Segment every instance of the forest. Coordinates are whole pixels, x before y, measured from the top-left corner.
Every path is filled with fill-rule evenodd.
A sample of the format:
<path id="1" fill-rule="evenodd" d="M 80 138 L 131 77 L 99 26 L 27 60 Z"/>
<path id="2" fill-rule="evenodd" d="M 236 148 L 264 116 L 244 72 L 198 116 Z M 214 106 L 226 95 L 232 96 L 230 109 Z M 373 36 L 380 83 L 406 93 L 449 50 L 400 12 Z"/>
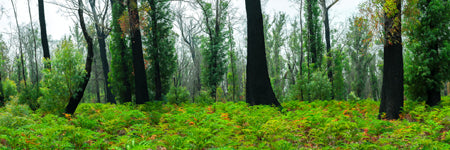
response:
<path id="1" fill-rule="evenodd" d="M 350 0 L 142 0 L 3 0 L 0 4 L 0 90 L 0 149 L 155 149 L 159 150 L 174 149 L 363 149 L 450 149 L 450 2 L 446 0 L 359 0 L 350 17 L 332 10 L 340 7 L 351 8 L 341 4 Z M 61 37 L 55 38 L 56 22 L 62 22 L 66 29 Z M 268 11 L 276 3 L 295 10 L 292 12 L 278 10 Z M 66 16 L 64 20 L 54 21 L 56 16 Z"/>

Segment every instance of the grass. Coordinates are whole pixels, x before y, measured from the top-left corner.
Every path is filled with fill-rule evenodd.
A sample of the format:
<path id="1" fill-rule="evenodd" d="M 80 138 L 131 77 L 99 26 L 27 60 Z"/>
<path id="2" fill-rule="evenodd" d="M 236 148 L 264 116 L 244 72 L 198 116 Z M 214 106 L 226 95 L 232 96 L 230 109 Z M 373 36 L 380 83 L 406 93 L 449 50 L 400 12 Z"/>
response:
<path id="1" fill-rule="evenodd" d="M 406 101 L 404 109 L 400 120 L 377 120 L 379 102 L 371 100 L 351 101 L 321 101 L 307 102 L 291 101 L 282 104 L 284 108 L 281 112 L 276 108 L 265 106 L 249 106 L 242 102 L 216 103 L 212 105 L 188 104 L 174 105 L 157 102 L 139 106 L 104 104 L 81 104 L 74 115 L 57 116 L 52 114 L 33 113 L 27 106 L 12 104 L 0 109 L 0 149 L 284 149 L 432 149 L 450 149 L 450 97 L 443 97 L 443 101 L 440 106 L 430 108 L 422 103 Z"/>

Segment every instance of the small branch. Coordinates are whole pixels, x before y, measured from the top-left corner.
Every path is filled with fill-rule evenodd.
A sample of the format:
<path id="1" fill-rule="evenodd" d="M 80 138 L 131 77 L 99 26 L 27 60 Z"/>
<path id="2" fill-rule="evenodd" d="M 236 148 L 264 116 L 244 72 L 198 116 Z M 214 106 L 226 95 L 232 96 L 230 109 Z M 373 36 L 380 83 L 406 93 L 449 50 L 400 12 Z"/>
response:
<path id="1" fill-rule="evenodd" d="M 328 11 L 332 6 L 336 4 L 339 0 L 335 0 L 333 3 L 326 8 L 327 10 Z"/>

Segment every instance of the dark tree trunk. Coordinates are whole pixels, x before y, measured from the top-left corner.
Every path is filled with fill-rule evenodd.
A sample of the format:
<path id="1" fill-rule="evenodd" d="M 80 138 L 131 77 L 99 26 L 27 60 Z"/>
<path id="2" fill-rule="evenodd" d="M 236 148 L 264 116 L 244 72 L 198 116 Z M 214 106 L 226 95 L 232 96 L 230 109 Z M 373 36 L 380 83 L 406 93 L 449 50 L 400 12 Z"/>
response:
<path id="1" fill-rule="evenodd" d="M 0 71 L 0 106 L 4 106 L 4 97 L 2 83 L 2 74 Z M 3 64 L 0 64 L 0 68 L 1 70 L 3 66 L 1 65 Z M 0 55 L 0 57 L 3 57 L 1 55 Z M 1 60 L 2 58 L 0 58 Z"/>
<path id="2" fill-rule="evenodd" d="M 83 34 L 87 44 L 87 53 L 85 67 L 86 74 L 83 78 L 83 80 L 79 85 L 79 90 L 75 94 L 70 97 L 70 101 L 66 107 L 65 113 L 68 114 L 74 114 L 74 113 L 84 94 L 84 92 L 86 88 L 91 75 L 92 64 L 93 60 L 93 41 L 91 37 L 89 35 L 84 21 L 82 4 L 82 0 L 78 0 L 79 5 L 78 12 L 79 17 L 80 21 L 80 25 L 82 29 Z"/>
<path id="3" fill-rule="evenodd" d="M 132 88 L 131 81 L 127 73 L 131 73 L 130 69 L 131 69 L 126 60 L 131 58 L 126 57 L 128 49 L 125 44 L 125 40 L 121 37 L 119 41 L 118 39 L 117 41 L 113 39 L 117 45 L 117 48 L 120 52 L 120 57 L 119 55 L 121 61 L 117 62 L 118 70 L 122 71 L 119 76 L 118 81 L 122 83 L 121 85 L 125 86 L 124 88 L 117 93 L 115 94 L 121 99 L 118 101 L 125 102 L 131 102 L 132 100 Z M 112 12 L 113 29 L 113 33 L 116 37 L 113 38 L 118 38 L 117 36 L 122 36 L 123 32 L 121 28 L 120 27 L 119 20 L 121 16 L 121 14 L 125 11 L 125 7 L 123 1 L 124 0 L 111 0 L 111 6 L 113 7 Z M 118 7 L 118 10 L 113 8 Z M 119 12 L 114 12 L 114 11 L 118 11 Z"/>
<path id="4" fill-rule="evenodd" d="M 156 51 L 153 59 L 155 61 L 153 62 L 155 69 L 154 75 L 155 93 L 155 100 L 161 100 L 162 94 L 161 72 L 160 69 L 159 52 L 158 37 L 159 39 L 158 32 L 158 20 L 156 14 L 156 10 L 155 12 L 156 7 L 155 0 L 150 0 L 149 3 L 151 8 L 152 8 L 151 14 L 152 20 L 151 18 L 152 24 L 152 32 L 153 36 L 152 49 L 154 49 Z"/>
<path id="5" fill-rule="evenodd" d="M 260 0 L 245 0 L 248 23 L 247 24 L 248 33 L 247 68 L 246 98 L 246 102 L 252 105 L 270 105 L 281 106 L 277 100 L 271 86 L 269 77 L 268 72 L 266 56 L 265 51 L 265 44 L 263 27 L 263 23 Z"/>
<path id="6" fill-rule="evenodd" d="M 97 34 L 102 36 L 98 38 L 100 51 L 100 55 L 102 63 L 103 74 L 105 81 L 105 86 L 106 98 L 107 102 L 112 103 L 116 103 L 114 96 L 111 91 L 111 87 L 107 84 L 109 84 L 109 79 L 108 75 L 109 71 L 109 67 L 106 54 L 106 46 L 105 39 L 107 37 L 98 32 L 97 33 Z"/>
<path id="7" fill-rule="evenodd" d="M 44 1 L 42 0 L 38 0 L 39 18 L 41 33 L 41 41 L 43 48 L 43 52 L 44 58 L 50 60 L 50 54 L 48 42 L 47 35 L 46 25 L 45 16 Z M 49 69 L 51 68 L 51 64 L 49 63 L 45 63 L 45 68 Z"/>
<path id="8" fill-rule="evenodd" d="M 89 0 L 90 4 L 93 14 L 97 36 L 98 42 L 99 42 L 100 56 L 102 64 L 103 74 L 105 81 L 105 85 L 106 102 L 112 103 L 116 103 L 114 96 L 111 91 L 111 89 L 108 84 L 109 84 L 109 79 L 108 75 L 109 71 L 109 65 L 107 60 L 106 51 L 106 44 L 105 40 L 108 35 L 105 34 L 104 30 L 101 29 L 99 25 L 99 21 L 97 13 L 95 7 L 95 0 Z"/>
<path id="9" fill-rule="evenodd" d="M 438 104 L 441 100 L 440 91 L 440 82 L 438 82 L 439 84 L 434 85 L 428 89 L 427 90 L 427 97 L 426 104 L 430 106 L 434 106 Z M 438 62 L 431 66 L 430 67 L 430 77 L 436 81 L 439 81 L 440 64 L 438 61 L 434 61 L 436 62 Z M 438 47 L 440 47 L 436 44 L 434 45 L 433 45 L 428 49 L 431 51 L 437 51 L 435 52 L 431 52 L 431 57 L 434 58 L 439 58 L 439 54 Z M 435 26 L 431 26 L 430 29 L 433 29 L 434 27 Z"/>
<path id="10" fill-rule="evenodd" d="M 135 0 L 128 0 L 128 6 L 129 18 L 131 38 L 131 42 L 133 59 L 133 63 L 135 78 L 135 88 L 136 104 L 144 104 L 144 103 L 149 101 L 148 90 L 144 61 L 143 56 L 142 43 L 139 22 L 139 16 L 137 6 L 137 1 Z"/>
<path id="11" fill-rule="evenodd" d="M 308 62 L 309 63 L 315 64 L 315 66 L 317 66 L 316 61 L 317 63 L 317 51 L 316 46 L 313 46 L 313 43 L 315 43 L 314 39 L 311 37 L 315 34 L 313 31 L 313 24 L 312 19 L 313 21 L 312 8 L 312 0 L 308 0 L 306 1 L 307 9 L 306 7 L 308 13 L 307 18 L 309 21 L 307 22 L 308 36 L 308 42 L 307 46 L 310 50 L 310 54 Z"/>
<path id="12" fill-rule="evenodd" d="M 325 0 L 322 0 L 322 5 L 324 16 L 323 15 L 324 19 L 325 35 L 326 43 L 327 67 L 327 74 L 333 88 L 333 78 L 332 65 L 332 61 L 333 59 L 330 51 L 331 51 L 330 33 L 329 20 L 329 14 L 328 16 L 329 7 L 326 6 L 326 4 Z M 331 99 L 334 99 L 334 92 L 335 91 L 331 90 Z"/>
<path id="13" fill-rule="evenodd" d="M 385 19 L 384 32 L 385 30 L 384 54 L 383 77 L 383 81 L 381 99 L 379 114 L 379 119 L 398 119 L 403 106 L 404 100 L 403 101 L 404 94 L 403 79 L 404 81 L 403 70 L 402 43 L 401 32 L 401 0 L 396 0 L 398 12 L 390 17 L 385 13 L 384 15 Z"/>

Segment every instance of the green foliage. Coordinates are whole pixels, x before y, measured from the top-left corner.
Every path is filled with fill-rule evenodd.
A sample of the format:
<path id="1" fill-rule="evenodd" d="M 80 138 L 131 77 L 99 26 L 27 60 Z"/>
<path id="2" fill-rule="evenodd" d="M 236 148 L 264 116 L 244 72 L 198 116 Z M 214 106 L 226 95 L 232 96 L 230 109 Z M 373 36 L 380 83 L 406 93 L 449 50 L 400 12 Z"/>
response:
<path id="1" fill-rule="evenodd" d="M 309 74 L 304 74 L 303 76 L 299 76 L 296 82 L 296 84 L 291 87 L 290 94 L 290 99 L 293 100 L 311 101 L 318 100 L 329 100 L 331 97 L 331 84 L 328 79 L 328 77 L 325 71 L 321 71 L 319 70 Z"/>
<path id="2" fill-rule="evenodd" d="M 212 105 L 183 104 L 179 105 L 153 102 L 138 106 L 107 104 L 80 104 L 75 116 L 60 117 L 50 114 L 32 113 L 28 106 L 10 103 L 4 108 L 0 108 L 0 148 L 5 149 L 446 149 L 450 148 L 450 117 L 450 97 L 443 97 L 443 102 L 438 107 L 429 107 L 422 103 L 411 101 L 406 101 L 404 111 L 400 116 L 401 120 L 377 120 L 379 102 L 371 100 L 349 101 L 290 101 L 282 104 L 284 108 L 281 112 L 276 108 L 268 106 L 249 106 L 244 102 L 213 103 Z"/>
<path id="3" fill-rule="evenodd" d="M 179 104 L 184 103 L 189 101 L 189 99 L 190 95 L 188 90 L 184 87 L 178 86 L 179 87 L 172 86 L 169 91 L 169 92 L 166 96 L 170 104 Z"/>
<path id="4" fill-rule="evenodd" d="M 46 69 L 43 72 L 44 76 L 41 82 L 41 88 L 42 96 L 38 100 L 40 107 L 40 111 L 48 113 L 62 114 L 65 107 L 69 101 L 70 97 L 75 96 L 76 92 L 80 90 L 78 84 L 82 83 L 85 72 L 83 61 L 83 56 L 81 52 L 73 47 L 73 45 L 70 41 L 64 40 L 58 46 L 55 50 L 55 54 L 51 61 L 52 70 Z"/>
<path id="5" fill-rule="evenodd" d="M 333 61 L 334 66 L 333 67 L 333 85 L 332 89 L 334 94 L 334 99 L 337 100 L 342 100 L 346 99 L 347 90 L 346 89 L 347 86 L 345 82 L 344 75 L 344 70 L 346 62 L 348 62 L 346 55 L 341 51 L 336 50 L 332 50 L 331 52 L 333 56 L 334 60 Z"/>
<path id="6" fill-rule="evenodd" d="M 312 66 L 315 68 L 320 68 L 322 64 L 323 60 L 322 61 L 324 54 L 324 44 L 322 38 L 322 22 L 320 21 L 321 11 L 318 2 L 320 1 L 316 0 L 309 0 L 304 3 L 305 13 L 305 17 L 306 29 L 307 31 L 304 38 L 307 46 L 307 48 L 306 48 L 308 52 L 307 57 L 306 61 L 314 65 Z"/>
<path id="7" fill-rule="evenodd" d="M 202 90 L 201 92 L 200 90 L 200 94 L 195 98 L 195 103 L 199 104 L 208 105 L 209 105 L 215 102 L 215 99 L 210 96 L 211 94 L 207 91 Z"/>
<path id="8" fill-rule="evenodd" d="M 274 87 L 274 93 L 278 99 L 282 99 L 284 95 L 283 93 L 284 85 L 283 78 L 285 66 L 285 61 L 281 54 L 282 48 L 285 44 L 286 40 L 284 29 L 285 31 L 286 19 L 286 13 L 280 13 L 275 15 L 272 21 L 272 25 L 266 25 L 265 29 L 267 30 L 271 29 L 268 34 L 266 41 L 266 51 L 268 66 L 269 75 L 271 78 L 272 87 Z"/>
<path id="9" fill-rule="evenodd" d="M 357 97 L 363 98 L 367 98 L 370 92 L 369 91 L 370 87 L 368 83 L 369 79 L 370 79 L 369 74 L 369 69 L 375 65 L 374 62 L 375 55 L 369 52 L 369 47 L 372 40 L 373 34 L 369 31 L 368 20 L 364 17 L 356 17 L 356 16 L 349 19 L 350 24 L 350 31 L 346 34 L 348 48 L 347 50 L 349 54 L 349 59 L 351 63 L 350 66 L 350 72 L 348 78 L 350 81 L 351 88 L 354 93 Z"/>
<path id="10" fill-rule="evenodd" d="M 175 46 L 176 36 L 172 29 L 174 17 L 173 16 L 173 12 L 169 9 L 170 5 L 169 0 L 154 0 L 155 6 L 153 9 L 148 2 L 142 4 L 142 7 L 146 13 L 142 16 L 146 19 L 143 21 L 145 38 L 143 38 L 143 43 L 145 54 L 145 60 L 147 61 L 146 68 L 148 76 L 147 75 L 149 88 L 152 92 L 156 90 L 156 78 L 160 77 L 162 91 L 162 95 L 166 94 L 170 88 L 170 81 L 172 81 L 172 76 L 175 71 L 176 67 L 176 61 Z M 158 63 L 159 68 L 156 67 Z"/>
<path id="11" fill-rule="evenodd" d="M 132 59 L 131 50 L 127 46 L 125 42 L 125 34 L 122 30 L 120 22 L 119 21 L 121 17 L 124 21 L 129 19 L 123 19 L 124 13 L 127 13 L 123 4 L 118 3 L 114 3 L 112 10 L 112 20 L 113 20 L 111 24 L 112 28 L 110 36 L 111 36 L 111 41 L 109 47 L 111 55 L 111 64 L 110 68 L 111 70 L 108 76 L 109 81 L 111 89 L 114 94 L 117 101 L 121 103 L 127 102 L 131 102 L 131 94 L 133 82 L 132 70 L 130 66 L 132 66 Z"/>
<path id="12" fill-rule="evenodd" d="M 24 86 L 24 84 L 19 84 L 23 87 L 20 88 L 21 90 L 18 96 L 18 103 L 21 104 L 27 104 L 33 110 L 37 110 L 39 107 L 38 101 L 37 101 L 40 96 L 39 87 L 36 86 L 38 85 L 34 85 L 29 82 L 27 82 L 27 85 L 29 86 Z"/>
<path id="13" fill-rule="evenodd" d="M 17 87 L 14 81 L 11 80 L 7 78 L 5 79 L 2 78 L 1 84 L 2 82 L 3 93 L 2 93 L 5 99 L 5 102 L 12 100 L 12 97 L 17 95 L 18 91 L 17 93 Z"/>
<path id="14" fill-rule="evenodd" d="M 218 5 L 213 8 L 211 3 L 206 2 L 202 0 L 197 1 L 197 3 L 202 6 L 203 22 L 206 27 L 205 30 L 207 37 L 203 37 L 201 41 L 201 46 L 203 59 L 202 68 L 202 81 L 205 88 L 204 90 L 208 90 L 212 97 L 216 98 L 216 90 L 223 79 L 227 70 L 226 65 L 226 51 L 228 47 L 227 43 L 226 43 L 228 32 L 225 27 L 225 23 L 228 15 L 229 4 L 229 0 L 219 1 Z"/>
<path id="15" fill-rule="evenodd" d="M 450 3 L 442 0 L 435 0 L 429 1 L 419 0 L 416 5 L 412 3 L 413 7 L 419 10 L 419 14 L 415 16 L 417 19 L 407 23 L 407 27 L 411 29 L 408 33 L 409 41 L 407 45 L 407 51 L 405 55 L 405 81 L 406 84 L 405 89 L 407 97 L 414 100 L 424 101 L 428 99 L 427 94 L 428 90 L 436 88 L 441 90 L 443 81 L 449 80 L 450 48 L 449 43 L 450 39 L 448 35 L 450 32 L 449 24 L 450 20 Z"/>

